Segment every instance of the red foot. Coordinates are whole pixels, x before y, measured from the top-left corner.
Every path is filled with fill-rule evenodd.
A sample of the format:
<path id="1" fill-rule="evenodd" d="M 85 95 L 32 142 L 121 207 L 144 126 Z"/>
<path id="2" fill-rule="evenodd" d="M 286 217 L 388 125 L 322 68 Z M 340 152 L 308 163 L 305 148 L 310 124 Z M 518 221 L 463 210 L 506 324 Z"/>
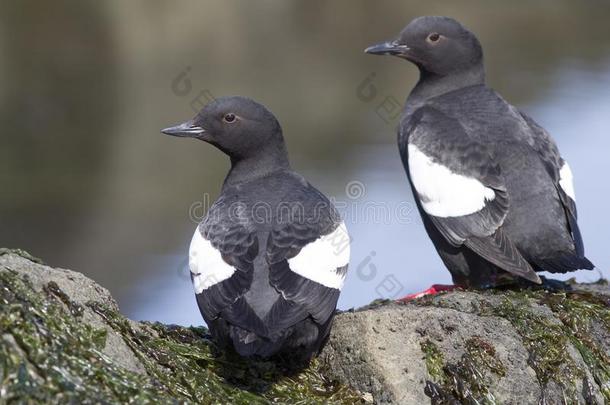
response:
<path id="1" fill-rule="evenodd" d="M 442 292 L 451 291 L 459 287 L 454 285 L 450 285 L 434 284 L 428 289 L 421 292 L 409 294 L 404 297 L 396 300 L 400 302 L 405 302 L 413 300 L 428 295 L 433 295 Z"/>

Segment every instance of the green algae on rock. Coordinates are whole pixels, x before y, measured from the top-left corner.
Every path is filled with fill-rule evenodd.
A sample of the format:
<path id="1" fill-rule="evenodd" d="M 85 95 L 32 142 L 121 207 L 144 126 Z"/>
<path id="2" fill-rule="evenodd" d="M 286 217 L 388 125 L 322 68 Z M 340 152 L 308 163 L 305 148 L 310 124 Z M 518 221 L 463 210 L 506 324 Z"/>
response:
<path id="1" fill-rule="evenodd" d="M 445 379 L 445 375 L 443 371 L 444 362 L 445 362 L 442 352 L 438 347 L 438 346 L 428 339 L 420 344 L 422 352 L 424 353 L 425 359 L 426 367 L 431 379 L 439 383 L 443 383 Z"/>
<path id="2" fill-rule="evenodd" d="M 446 363 L 441 350 L 430 340 L 423 342 L 421 346 L 425 356 L 427 369 L 431 379 L 426 382 L 425 393 L 430 397 L 433 404 L 451 403 L 456 400 L 462 403 L 485 404 L 497 404 L 496 400 L 490 389 L 490 382 L 486 380 L 485 375 L 480 371 L 484 367 L 503 377 L 505 373 L 504 365 L 497 359 L 493 345 L 476 336 L 466 340 L 466 350 L 459 361 L 455 363 Z"/>
<path id="3" fill-rule="evenodd" d="M 575 292 L 570 294 L 565 293 L 544 295 L 541 299 L 557 316 L 571 333 L 569 337 L 570 341 L 579 352 L 587 365 L 595 381 L 599 386 L 606 402 L 610 404 L 610 356 L 609 352 L 610 342 L 610 311 L 608 311 L 608 303 L 610 299 L 594 295 L 589 292 Z M 601 331 L 607 332 L 600 336 Z"/>

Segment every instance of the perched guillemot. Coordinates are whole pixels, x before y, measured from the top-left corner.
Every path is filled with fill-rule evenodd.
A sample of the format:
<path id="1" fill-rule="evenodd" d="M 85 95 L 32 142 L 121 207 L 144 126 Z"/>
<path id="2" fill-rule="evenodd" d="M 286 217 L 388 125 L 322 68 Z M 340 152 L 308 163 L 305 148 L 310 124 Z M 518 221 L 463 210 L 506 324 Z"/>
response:
<path id="1" fill-rule="evenodd" d="M 206 106 L 191 121 L 161 131 L 165 134 L 202 140 L 215 146 L 230 157 L 231 168 L 224 182 L 220 195 L 194 233 L 189 252 L 189 266 L 199 309 L 213 336 L 221 346 L 232 345 L 240 355 L 268 357 L 275 354 L 296 353 L 307 359 L 316 354 L 328 337 L 338 298 L 346 276 L 349 258 L 349 235 L 335 208 L 327 198 L 290 167 L 280 124 L 272 113 L 262 105 L 246 97 L 228 97 L 217 99 Z"/>
<path id="2" fill-rule="evenodd" d="M 560 273 L 595 267 L 584 255 L 583 243 L 578 226 L 572 175 L 569 165 L 561 156 L 551 136 L 531 118 L 510 104 L 485 84 L 482 48 L 476 36 L 452 18 L 428 16 L 415 19 L 405 27 L 396 39 L 369 47 L 364 51 L 371 54 L 396 56 L 414 63 L 420 70 L 420 79 L 408 97 L 401 118 L 398 136 L 398 146 L 424 226 L 444 263 L 451 273 L 454 283 L 460 286 L 489 287 L 512 281 L 517 276 L 535 283 L 541 283 L 537 271 Z"/>

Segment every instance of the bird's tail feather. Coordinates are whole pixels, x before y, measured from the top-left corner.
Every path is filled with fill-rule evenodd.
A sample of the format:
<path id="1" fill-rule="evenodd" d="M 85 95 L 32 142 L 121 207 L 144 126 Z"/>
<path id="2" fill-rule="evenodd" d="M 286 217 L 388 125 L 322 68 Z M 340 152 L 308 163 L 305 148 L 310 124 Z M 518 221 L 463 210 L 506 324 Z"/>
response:
<path id="1" fill-rule="evenodd" d="M 292 327 L 287 329 L 280 335 L 276 334 L 272 339 L 257 334 L 234 325 L 229 325 L 229 333 L 235 349 L 239 354 L 245 357 L 258 356 L 267 358 L 277 354 L 288 354 L 297 358 L 308 359 L 317 353 L 327 338 L 332 320 L 332 316 L 325 324 L 319 327 L 309 318 L 302 321 Z"/>
<path id="2" fill-rule="evenodd" d="M 274 355 L 282 345 L 282 341 L 272 341 L 264 337 L 262 337 L 253 332 L 241 328 L 237 326 L 231 325 L 230 328 L 230 335 L 235 349 L 241 356 L 248 357 L 255 356 L 268 357 Z"/>
<path id="3" fill-rule="evenodd" d="M 514 275 L 516 275 L 540 285 L 541 280 L 526 260 L 504 232 L 498 228 L 495 233 L 486 237 L 473 237 L 469 238 L 465 241 L 465 245 L 484 258 L 493 264 Z"/>
<path id="4" fill-rule="evenodd" d="M 553 273 L 564 273 L 581 269 L 590 270 L 594 269 L 594 264 L 585 257 L 580 257 L 573 254 L 560 254 L 551 258 L 539 259 L 535 259 L 535 264 L 538 268 L 539 271 L 547 271 Z"/>

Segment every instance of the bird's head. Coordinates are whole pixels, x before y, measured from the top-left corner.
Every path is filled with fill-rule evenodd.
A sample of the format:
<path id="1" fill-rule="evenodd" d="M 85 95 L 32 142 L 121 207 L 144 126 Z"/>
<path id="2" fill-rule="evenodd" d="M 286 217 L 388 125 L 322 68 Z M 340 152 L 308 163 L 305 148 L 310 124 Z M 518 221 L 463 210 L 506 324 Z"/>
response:
<path id="1" fill-rule="evenodd" d="M 212 144 L 232 158 L 237 160 L 253 156 L 261 150 L 271 148 L 283 149 L 284 145 L 281 128 L 275 116 L 264 106 L 249 98 L 238 96 L 217 98 L 208 104 L 192 119 L 176 126 L 163 129 L 162 133 L 174 136 L 195 138 Z"/>
<path id="2" fill-rule="evenodd" d="M 425 16 L 414 19 L 404 28 L 396 39 L 374 45 L 367 48 L 366 53 L 378 55 L 393 55 L 407 60 L 418 66 L 422 72 L 430 73 L 441 76 L 445 76 L 455 72 L 460 72 L 476 67 L 482 67 L 483 61 L 482 47 L 475 35 L 454 19 L 448 17 L 434 16 Z"/>

